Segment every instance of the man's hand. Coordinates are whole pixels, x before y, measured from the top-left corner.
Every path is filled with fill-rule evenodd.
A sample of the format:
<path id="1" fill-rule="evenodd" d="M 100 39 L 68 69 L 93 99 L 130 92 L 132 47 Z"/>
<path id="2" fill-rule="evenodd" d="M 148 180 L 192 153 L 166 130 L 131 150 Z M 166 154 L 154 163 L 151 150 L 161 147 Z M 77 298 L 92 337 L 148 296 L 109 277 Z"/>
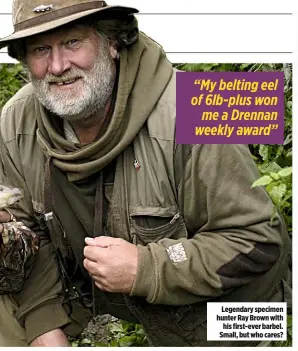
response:
<path id="1" fill-rule="evenodd" d="M 31 342 L 30 346 L 37 347 L 55 347 L 62 346 L 67 347 L 71 346 L 66 336 L 61 329 L 57 329 L 50 331 L 38 337 L 34 340 Z"/>
<path id="2" fill-rule="evenodd" d="M 97 287 L 105 291 L 123 293 L 130 293 L 134 282 L 137 271 L 138 259 L 138 250 L 136 246 L 122 239 L 102 236 L 103 237 L 89 238 L 84 238 L 87 245 L 84 249 L 85 260 L 84 261 L 84 266 L 94 280 Z"/>

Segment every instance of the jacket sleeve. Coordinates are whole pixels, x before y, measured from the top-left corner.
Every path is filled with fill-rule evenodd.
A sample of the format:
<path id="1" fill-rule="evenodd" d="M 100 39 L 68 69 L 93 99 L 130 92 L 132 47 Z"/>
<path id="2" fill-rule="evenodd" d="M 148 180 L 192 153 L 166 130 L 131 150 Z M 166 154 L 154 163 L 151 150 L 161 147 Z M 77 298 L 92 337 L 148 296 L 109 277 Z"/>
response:
<path id="1" fill-rule="evenodd" d="M 3 184 L 11 185 L 22 189 L 24 193 L 24 198 L 20 200 L 18 204 L 10 209 L 17 219 L 24 222 L 24 224 L 33 230 L 41 238 L 41 246 L 37 254 L 35 264 L 31 273 L 20 292 L 11 295 L 16 302 L 20 306 L 15 315 L 18 321 L 25 329 L 28 343 L 32 341 L 37 337 L 49 331 L 63 326 L 69 323 L 69 319 L 61 303 L 61 296 L 62 286 L 58 266 L 54 255 L 53 248 L 48 236 L 41 230 L 34 219 L 32 203 L 24 178 L 22 174 L 21 163 L 19 159 L 20 156 L 15 145 L 16 153 L 10 154 L 4 142 L 2 133 L 3 129 L 1 127 L 0 144 L 1 151 L 0 174 L 0 179 Z M 9 143 L 16 143 L 16 140 L 10 140 Z"/>
<path id="2" fill-rule="evenodd" d="M 177 305 L 193 303 L 222 295 L 231 290 L 249 283 L 253 281 L 270 270 L 279 257 L 283 243 L 281 237 L 282 219 L 278 216 L 270 223 L 274 208 L 270 198 L 262 187 L 251 188 L 252 183 L 259 177 L 258 171 L 247 146 L 243 145 L 213 145 L 194 145 L 185 166 L 182 179 L 179 185 L 179 202 L 184 218 L 187 229 L 188 237 L 176 240 L 165 238 L 156 243 L 151 243 L 144 247 L 138 246 L 139 258 L 138 269 L 131 295 L 145 296 L 149 303 Z"/>

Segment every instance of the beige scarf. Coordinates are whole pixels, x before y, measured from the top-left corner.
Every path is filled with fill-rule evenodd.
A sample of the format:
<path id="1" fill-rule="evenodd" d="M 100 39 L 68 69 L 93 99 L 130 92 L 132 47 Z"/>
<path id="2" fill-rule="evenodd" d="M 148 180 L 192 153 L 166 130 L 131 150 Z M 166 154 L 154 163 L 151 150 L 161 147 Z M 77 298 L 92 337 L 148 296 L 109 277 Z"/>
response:
<path id="1" fill-rule="evenodd" d="M 38 141 L 47 157 L 51 157 L 54 165 L 67 173 L 69 181 L 77 181 L 86 178 L 102 169 L 124 150 L 131 143 L 147 119 L 166 87 L 173 73 L 172 66 L 166 57 L 164 52 L 160 46 L 141 32 L 138 41 L 134 44 L 120 52 L 120 64 L 118 88 L 114 111 L 109 125 L 104 135 L 98 140 L 90 144 L 83 146 L 67 140 L 57 131 L 50 117 L 46 114 L 41 105 L 40 109 L 41 113 L 37 116 L 38 128 L 37 135 Z"/>

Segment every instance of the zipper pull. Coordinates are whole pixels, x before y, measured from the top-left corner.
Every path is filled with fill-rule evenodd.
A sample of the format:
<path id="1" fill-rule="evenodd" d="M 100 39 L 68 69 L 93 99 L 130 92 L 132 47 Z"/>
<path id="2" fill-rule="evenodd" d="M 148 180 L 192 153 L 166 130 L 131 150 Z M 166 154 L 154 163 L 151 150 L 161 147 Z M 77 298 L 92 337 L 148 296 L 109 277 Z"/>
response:
<path id="1" fill-rule="evenodd" d="M 180 213 L 178 211 L 177 215 L 176 213 L 172 219 L 171 218 L 170 224 L 172 224 L 180 217 Z"/>
<path id="2" fill-rule="evenodd" d="M 44 214 L 44 219 L 45 221 L 49 221 L 49 220 L 53 219 L 53 212 L 49 212 Z"/>

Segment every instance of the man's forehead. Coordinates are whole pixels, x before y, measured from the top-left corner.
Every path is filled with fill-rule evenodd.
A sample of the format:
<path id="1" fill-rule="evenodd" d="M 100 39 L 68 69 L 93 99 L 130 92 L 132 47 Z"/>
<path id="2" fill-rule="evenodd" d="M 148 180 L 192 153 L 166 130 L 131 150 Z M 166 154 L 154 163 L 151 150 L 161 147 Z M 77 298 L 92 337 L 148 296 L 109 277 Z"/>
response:
<path id="1" fill-rule="evenodd" d="M 65 37 L 70 35 L 74 35 L 82 37 L 87 37 L 95 33 L 95 29 L 94 29 L 89 26 L 79 24 L 76 24 L 72 25 L 64 26 L 45 32 L 46 33 L 41 33 L 27 38 L 26 42 L 28 45 L 33 44 L 33 43 L 42 41 L 55 38 L 60 39 L 58 38 L 62 39 Z"/>

